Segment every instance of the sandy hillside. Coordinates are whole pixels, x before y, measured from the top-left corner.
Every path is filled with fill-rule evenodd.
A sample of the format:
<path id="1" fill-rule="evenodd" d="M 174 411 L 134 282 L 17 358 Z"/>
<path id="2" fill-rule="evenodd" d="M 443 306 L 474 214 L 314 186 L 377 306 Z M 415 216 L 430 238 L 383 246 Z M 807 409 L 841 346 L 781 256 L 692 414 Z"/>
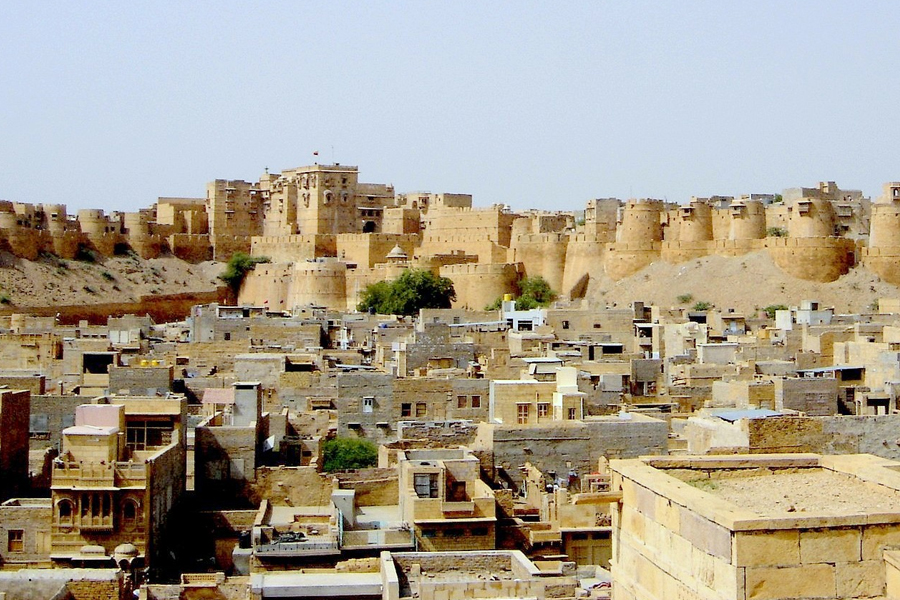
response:
<path id="1" fill-rule="evenodd" d="M 24 260 L 6 252 L 0 252 L 0 301 L 15 306 L 28 307 L 137 301 L 142 295 L 213 291 L 223 283 L 215 278 L 223 269 L 223 264 L 212 262 L 190 264 L 173 257 L 146 260 L 133 256 L 99 258 L 96 262 L 60 259 L 49 255 L 36 261 Z"/>
<path id="2" fill-rule="evenodd" d="M 803 299 L 817 300 L 827 306 L 834 306 L 838 313 L 870 312 L 877 298 L 898 297 L 900 289 L 881 280 L 863 267 L 858 266 L 837 281 L 825 284 L 796 279 L 786 274 L 775 265 L 767 253 L 763 251 L 736 257 L 709 256 L 674 265 L 660 261 L 654 263 L 630 277 L 616 282 L 603 275 L 601 264 L 591 275 L 587 298 L 591 306 L 625 306 L 637 299 L 667 307 L 690 306 L 699 301 L 706 301 L 721 309 L 732 308 L 749 316 L 759 308 L 775 304 L 796 305 Z M 678 303 L 680 295 L 692 295 L 692 300 L 687 304 Z"/>

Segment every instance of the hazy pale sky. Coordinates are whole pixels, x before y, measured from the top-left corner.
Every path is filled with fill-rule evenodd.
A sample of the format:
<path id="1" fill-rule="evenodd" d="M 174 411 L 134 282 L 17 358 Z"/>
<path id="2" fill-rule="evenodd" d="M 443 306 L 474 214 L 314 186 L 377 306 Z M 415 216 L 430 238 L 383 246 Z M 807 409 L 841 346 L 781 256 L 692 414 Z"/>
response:
<path id="1" fill-rule="evenodd" d="M 876 197 L 883 182 L 900 179 L 897 145 L 900 116 L 900 2 L 538 2 L 278 3 L 197 2 L 39 3 L 21 1 L 0 5 L 0 198 L 31 203 L 66 203 L 71 211 L 87 207 L 133 210 L 151 205 L 158 196 L 205 196 L 205 182 L 218 178 L 256 180 L 266 167 L 278 171 L 318 161 L 359 165 L 361 182 L 393 183 L 399 191 L 470 192 L 478 206 L 504 202 L 514 207 L 577 210 L 593 197 L 654 197 L 683 202 L 693 195 L 775 192 L 828 179 Z"/>

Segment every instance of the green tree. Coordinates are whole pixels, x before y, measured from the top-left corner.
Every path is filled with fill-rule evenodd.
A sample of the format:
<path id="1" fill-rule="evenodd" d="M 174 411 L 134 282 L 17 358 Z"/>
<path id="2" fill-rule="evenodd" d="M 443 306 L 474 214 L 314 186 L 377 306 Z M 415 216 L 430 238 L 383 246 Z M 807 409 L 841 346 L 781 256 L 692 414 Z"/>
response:
<path id="1" fill-rule="evenodd" d="M 698 301 L 693 305 L 692 310 L 698 312 L 704 312 L 710 310 L 712 307 L 712 303 L 705 301 Z"/>
<path id="2" fill-rule="evenodd" d="M 234 252 L 227 263 L 225 271 L 217 277 L 225 282 L 236 296 L 246 275 L 246 273 L 254 268 L 256 264 L 263 263 L 267 263 L 271 260 L 267 257 L 253 257 L 243 252 Z"/>
<path id="3" fill-rule="evenodd" d="M 763 309 L 769 319 L 774 319 L 776 315 L 776 311 L 781 310 L 788 310 L 789 307 L 783 304 L 775 304 L 767 306 Z"/>
<path id="4" fill-rule="evenodd" d="M 368 440 L 353 438 L 336 438 L 323 443 L 323 470 L 327 472 L 342 471 L 350 469 L 355 469 L 371 467 L 377 465 L 377 446 Z"/>
<path id="5" fill-rule="evenodd" d="M 768 227 L 766 231 L 767 237 L 788 237 L 788 232 L 785 228 L 777 227 Z"/>
<path id="6" fill-rule="evenodd" d="M 519 289 L 519 294 L 516 298 L 516 310 L 530 310 L 536 308 L 548 306 L 557 296 L 548 283 L 542 276 L 536 276 L 534 277 L 527 277 L 521 280 L 518 285 Z M 502 305 L 502 295 L 484 309 L 487 310 L 499 310 Z"/>
<path id="7" fill-rule="evenodd" d="M 397 279 L 391 282 L 383 281 L 367 286 L 357 307 L 361 311 L 373 311 L 380 314 L 415 315 L 421 308 L 450 308 L 456 296 L 452 281 L 448 278 L 436 276 L 428 270 L 407 270 Z"/>

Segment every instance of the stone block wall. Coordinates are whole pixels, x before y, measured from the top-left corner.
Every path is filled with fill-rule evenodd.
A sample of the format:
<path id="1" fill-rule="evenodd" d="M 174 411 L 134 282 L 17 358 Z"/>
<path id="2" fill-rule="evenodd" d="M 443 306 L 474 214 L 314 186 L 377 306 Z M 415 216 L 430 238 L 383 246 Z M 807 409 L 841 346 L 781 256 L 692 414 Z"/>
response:
<path id="1" fill-rule="evenodd" d="M 664 469 L 652 473 L 645 467 L 631 468 L 640 461 L 613 462 L 613 488 L 622 490 L 622 500 L 613 516 L 614 539 L 614 600 L 687 598 L 694 599 L 776 600 L 826 598 L 834 600 L 883 597 L 885 590 L 884 550 L 900 540 L 900 525 L 864 515 L 844 517 L 820 514 L 777 517 L 759 515 L 667 476 Z M 726 469 L 744 458 L 725 459 L 710 468 Z M 842 457 L 840 471 L 853 470 L 854 457 Z M 761 466 L 777 456 L 759 459 Z M 804 455 L 795 466 L 815 456 Z"/>
<path id="2" fill-rule="evenodd" d="M 25 566 L 29 565 L 40 566 L 49 566 L 50 542 L 52 511 L 50 499 L 39 499 L 19 500 L 13 499 L 0 505 L 0 564 Z M 16 546 L 10 543 L 11 536 L 22 536 L 21 546 Z"/>

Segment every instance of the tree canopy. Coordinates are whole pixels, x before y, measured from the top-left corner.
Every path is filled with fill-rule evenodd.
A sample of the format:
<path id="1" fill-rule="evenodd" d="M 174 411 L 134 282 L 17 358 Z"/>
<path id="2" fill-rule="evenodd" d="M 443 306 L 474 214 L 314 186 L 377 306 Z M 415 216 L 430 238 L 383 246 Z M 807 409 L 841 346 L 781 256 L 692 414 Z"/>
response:
<path id="1" fill-rule="evenodd" d="M 330 472 L 371 467 L 377 465 L 377 447 L 371 442 L 365 439 L 345 438 L 336 438 L 323 443 L 323 471 Z"/>
<path id="2" fill-rule="evenodd" d="M 556 298 L 556 294 L 552 289 L 547 281 L 541 276 L 523 278 L 518 284 L 519 294 L 516 298 L 516 310 L 529 310 L 540 307 L 546 307 Z M 490 305 L 485 310 L 498 310 L 502 304 L 502 297 L 499 297 Z"/>
<path id="3" fill-rule="evenodd" d="M 267 257 L 253 257 L 243 252 L 234 252 L 227 263 L 225 271 L 218 278 L 226 283 L 236 296 L 240 290 L 241 285 L 248 271 L 252 269 L 256 264 L 263 263 L 267 263 L 271 260 Z"/>
<path id="4" fill-rule="evenodd" d="M 367 286 L 357 307 L 361 311 L 373 311 L 380 314 L 415 315 L 421 308 L 450 308 L 456 296 L 452 281 L 448 278 L 436 276 L 428 270 L 407 270 L 397 279 L 391 282 L 383 281 Z"/>

